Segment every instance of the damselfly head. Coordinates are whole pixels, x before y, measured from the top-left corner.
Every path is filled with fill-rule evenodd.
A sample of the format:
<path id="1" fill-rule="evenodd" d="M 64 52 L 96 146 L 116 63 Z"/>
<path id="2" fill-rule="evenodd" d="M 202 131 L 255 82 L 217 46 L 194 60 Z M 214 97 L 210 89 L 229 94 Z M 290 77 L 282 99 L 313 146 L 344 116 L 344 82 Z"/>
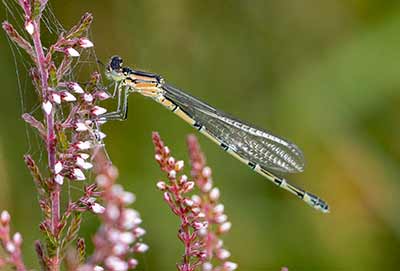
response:
<path id="1" fill-rule="evenodd" d="M 115 81 L 120 81 L 124 79 L 124 75 L 122 66 L 123 62 L 122 58 L 118 56 L 113 56 L 106 67 L 106 69 L 105 73 L 108 78 Z"/>

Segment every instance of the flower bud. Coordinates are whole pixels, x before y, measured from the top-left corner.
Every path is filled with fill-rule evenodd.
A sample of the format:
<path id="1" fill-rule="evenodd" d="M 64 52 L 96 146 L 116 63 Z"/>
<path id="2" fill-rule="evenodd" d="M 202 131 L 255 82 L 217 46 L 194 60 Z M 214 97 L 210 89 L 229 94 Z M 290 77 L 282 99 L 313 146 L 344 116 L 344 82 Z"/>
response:
<path id="1" fill-rule="evenodd" d="M 86 178 L 84 174 L 81 170 L 82 169 L 76 168 L 74 168 L 73 173 L 75 179 L 78 180 L 85 180 Z"/>
<path id="2" fill-rule="evenodd" d="M 97 203 L 94 203 L 91 207 L 91 208 L 93 212 L 93 213 L 97 214 L 101 214 L 104 213 L 105 209 L 106 208 L 101 205 Z"/>
<path id="3" fill-rule="evenodd" d="M 158 189 L 162 191 L 166 189 L 166 187 L 167 187 L 165 182 L 161 181 L 158 181 L 156 185 Z"/>
<path id="4" fill-rule="evenodd" d="M 216 187 L 212 189 L 209 194 L 209 197 L 211 201 L 217 201 L 219 199 L 220 195 L 220 190 Z"/>
<path id="5" fill-rule="evenodd" d="M 78 42 L 80 47 L 85 48 L 89 48 L 94 46 L 94 44 L 88 39 L 86 38 L 82 38 L 78 40 L 80 41 Z"/>
<path id="6" fill-rule="evenodd" d="M 231 262 L 227 261 L 229 262 L 226 262 L 223 264 L 224 268 L 224 270 L 228 271 L 232 271 L 236 269 L 237 269 L 238 265 L 235 263 Z"/>
<path id="7" fill-rule="evenodd" d="M 64 177 L 62 175 L 58 174 L 56 176 L 55 174 L 54 180 L 57 184 L 62 185 L 64 181 Z"/>
<path id="8" fill-rule="evenodd" d="M 134 251 L 139 253 L 143 253 L 146 252 L 149 248 L 150 247 L 146 244 L 142 243 L 137 243 L 135 246 Z"/>
<path id="9" fill-rule="evenodd" d="M 175 170 L 171 170 L 170 172 L 169 170 L 168 177 L 171 179 L 175 179 L 176 177 L 176 171 Z"/>
<path id="10" fill-rule="evenodd" d="M 225 233 L 229 231 L 230 230 L 232 225 L 231 222 L 226 222 L 224 223 L 218 227 L 218 231 L 221 233 Z"/>
<path id="11" fill-rule="evenodd" d="M 55 164 L 54 169 L 54 173 L 57 174 L 61 172 L 63 168 L 62 162 L 60 161 L 59 161 Z"/>
<path id="12" fill-rule="evenodd" d="M 190 182 L 186 182 L 183 186 L 183 189 L 185 193 L 190 192 L 194 187 L 195 183 L 192 181 L 188 181 Z"/>
<path id="13" fill-rule="evenodd" d="M 94 106 L 91 111 L 92 114 L 97 116 L 100 115 L 101 115 L 107 112 L 108 111 L 104 108 L 99 106 Z"/>
<path id="14" fill-rule="evenodd" d="M 9 224 L 11 217 L 8 211 L 4 210 L 4 212 L 3 210 L 0 216 L 0 222 L 2 225 L 6 225 Z"/>
<path id="15" fill-rule="evenodd" d="M 49 115 L 50 115 L 52 111 L 52 107 L 53 107 L 51 102 L 49 101 L 45 101 L 47 102 L 42 103 L 42 107 L 46 114 Z"/>
<path id="16" fill-rule="evenodd" d="M 60 104 L 61 104 L 61 96 L 57 93 L 52 93 L 52 99 L 55 103 Z"/>
<path id="17" fill-rule="evenodd" d="M 21 246 L 22 242 L 23 242 L 22 235 L 18 232 L 16 232 L 13 237 L 13 241 L 15 245 L 20 246 Z"/>
<path id="18" fill-rule="evenodd" d="M 25 28 L 27 32 L 31 35 L 33 35 L 34 31 L 34 26 L 32 22 L 32 20 L 31 22 L 30 20 L 25 23 Z"/>
<path id="19" fill-rule="evenodd" d="M 70 92 L 66 91 L 65 91 L 61 93 L 62 99 L 67 102 L 71 102 L 76 101 L 76 97 L 71 94 Z"/>
<path id="20" fill-rule="evenodd" d="M 71 47 L 70 47 L 66 49 L 66 52 L 69 56 L 74 57 L 79 57 L 80 55 L 78 51 Z"/>
<path id="21" fill-rule="evenodd" d="M 85 93 L 83 97 L 85 101 L 85 102 L 90 103 L 93 101 L 93 96 L 89 93 Z"/>
<path id="22" fill-rule="evenodd" d="M 83 88 L 77 83 L 75 82 L 69 82 L 68 84 L 67 82 L 67 87 L 72 90 L 76 93 L 79 94 L 83 94 L 84 92 Z"/>
<path id="23" fill-rule="evenodd" d="M 176 162 L 175 165 L 175 170 L 178 171 L 182 170 L 182 169 L 184 166 L 184 161 L 182 160 L 180 160 Z"/>

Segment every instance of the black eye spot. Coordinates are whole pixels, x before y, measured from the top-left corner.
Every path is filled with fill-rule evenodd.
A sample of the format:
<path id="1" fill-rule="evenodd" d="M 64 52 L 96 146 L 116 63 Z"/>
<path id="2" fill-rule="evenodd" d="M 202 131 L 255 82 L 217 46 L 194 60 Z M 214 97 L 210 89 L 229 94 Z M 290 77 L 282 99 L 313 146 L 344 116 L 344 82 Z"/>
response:
<path id="1" fill-rule="evenodd" d="M 109 65 L 112 70 L 120 70 L 122 66 L 123 61 L 121 57 L 117 56 L 115 56 L 111 58 L 110 63 Z"/>

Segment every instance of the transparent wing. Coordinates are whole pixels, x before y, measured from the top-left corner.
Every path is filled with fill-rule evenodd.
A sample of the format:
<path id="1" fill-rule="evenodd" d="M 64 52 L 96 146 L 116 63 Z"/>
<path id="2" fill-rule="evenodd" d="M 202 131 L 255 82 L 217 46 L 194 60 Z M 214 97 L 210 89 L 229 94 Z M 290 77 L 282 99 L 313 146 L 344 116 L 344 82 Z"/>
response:
<path id="1" fill-rule="evenodd" d="M 200 125 L 204 126 L 208 132 L 235 151 L 239 156 L 260 166 L 265 169 L 270 169 L 276 171 L 293 173 L 303 171 L 305 162 L 301 150 L 294 144 L 286 140 L 267 132 L 235 119 L 197 99 L 169 85 L 164 85 L 165 96 L 176 104 L 196 121 Z"/>

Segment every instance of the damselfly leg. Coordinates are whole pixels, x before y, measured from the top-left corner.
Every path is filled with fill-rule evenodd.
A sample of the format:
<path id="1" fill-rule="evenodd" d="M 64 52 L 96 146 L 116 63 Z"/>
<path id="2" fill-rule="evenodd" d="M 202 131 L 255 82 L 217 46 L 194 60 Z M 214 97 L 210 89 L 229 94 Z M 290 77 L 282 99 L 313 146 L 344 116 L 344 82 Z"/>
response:
<path id="1" fill-rule="evenodd" d="M 113 120 L 117 120 L 122 121 L 127 119 L 128 109 L 128 97 L 130 93 L 130 87 L 126 86 L 124 86 L 120 83 L 116 83 L 116 87 L 113 96 L 114 98 L 116 93 L 118 96 L 118 100 L 117 109 L 114 111 L 103 114 L 100 119 L 106 121 Z"/>

